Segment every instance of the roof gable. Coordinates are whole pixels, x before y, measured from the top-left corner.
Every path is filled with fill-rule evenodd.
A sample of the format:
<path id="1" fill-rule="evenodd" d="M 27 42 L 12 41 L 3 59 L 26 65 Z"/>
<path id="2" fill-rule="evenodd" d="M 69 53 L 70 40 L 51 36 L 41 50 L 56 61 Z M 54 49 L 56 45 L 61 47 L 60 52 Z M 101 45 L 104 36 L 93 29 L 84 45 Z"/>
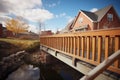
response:
<path id="1" fill-rule="evenodd" d="M 98 16 L 95 14 L 94 13 L 82 10 L 80 11 L 82 12 L 89 18 L 91 19 L 89 20 L 96 21 L 97 21 Z"/>
<path id="2" fill-rule="evenodd" d="M 99 10 L 93 13 L 97 15 L 97 21 L 99 22 L 104 16 L 112 7 L 112 5 L 110 5 L 106 7 Z"/>

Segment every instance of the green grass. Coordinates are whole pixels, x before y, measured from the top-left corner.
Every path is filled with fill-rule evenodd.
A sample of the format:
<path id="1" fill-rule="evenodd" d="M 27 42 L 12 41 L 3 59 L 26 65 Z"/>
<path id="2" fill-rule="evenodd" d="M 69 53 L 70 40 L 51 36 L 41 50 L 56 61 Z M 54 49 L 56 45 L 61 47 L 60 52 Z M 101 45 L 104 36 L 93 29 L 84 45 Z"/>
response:
<path id="1" fill-rule="evenodd" d="M 18 46 L 21 50 L 25 49 L 24 50 L 32 51 L 31 50 L 37 47 L 39 47 L 39 40 L 24 40 L 16 39 L 12 39 L 0 38 L 0 41 L 2 41 L 10 43 L 16 46 Z"/>

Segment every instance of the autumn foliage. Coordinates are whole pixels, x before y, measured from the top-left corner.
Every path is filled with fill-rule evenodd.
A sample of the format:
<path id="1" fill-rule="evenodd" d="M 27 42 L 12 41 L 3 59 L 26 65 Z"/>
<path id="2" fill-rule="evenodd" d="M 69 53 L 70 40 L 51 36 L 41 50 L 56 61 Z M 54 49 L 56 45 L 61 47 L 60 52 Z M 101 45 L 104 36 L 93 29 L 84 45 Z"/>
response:
<path id="1" fill-rule="evenodd" d="M 25 22 L 18 19 L 10 19 L 12 20 L 7 20 L 6 22 L 6 26 L 7 30 L 11 31 L 15 34 L 13 35 L 16 35 L 19 33 L 26 32 L 28 31 L 28 26 Z"/>

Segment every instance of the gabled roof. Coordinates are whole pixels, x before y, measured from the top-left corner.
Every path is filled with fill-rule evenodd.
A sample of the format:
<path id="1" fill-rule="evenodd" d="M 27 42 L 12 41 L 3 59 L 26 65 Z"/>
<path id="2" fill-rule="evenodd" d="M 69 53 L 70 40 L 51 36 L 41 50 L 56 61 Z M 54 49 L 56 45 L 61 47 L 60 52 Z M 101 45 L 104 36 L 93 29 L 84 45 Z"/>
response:
<path id="1" fill-rule="evenodd" d="M 82 12 L 86 15 L 93 21 L 97 21 L 98 16 L 92 12 L 88 12 L 88 11 L 81 10 L 81 12 Z"/>
<path id="2" fill-rule="evenodd" d="M 104 16 L 110 9 L 111 7 L 112 9 L 112 5 L 110 5 L 106 7 L 99 10 L 93 13 L 96 14 L 98 16 L 97 21 L 100 21 Z"/>
<path id="3" fill-rule="evenodd" d="M 72 26 L 75 20 L 75 18 L 70 22 L 69 22 L 65 28 L 60 31 L 60 33 L 69 32 L 70 30 L 73 26 Z"/>
<path id="4" fill-rule="evenodd" d="M 110 9 L 111 7 L 112 9 L 112 5 L 110 5 L 106 7 L 99 10 L 95 12 L 91 12 L 82 10 L 80 11 L 82 12 L 93 21 L 98 21 L 99 22 Z"/>

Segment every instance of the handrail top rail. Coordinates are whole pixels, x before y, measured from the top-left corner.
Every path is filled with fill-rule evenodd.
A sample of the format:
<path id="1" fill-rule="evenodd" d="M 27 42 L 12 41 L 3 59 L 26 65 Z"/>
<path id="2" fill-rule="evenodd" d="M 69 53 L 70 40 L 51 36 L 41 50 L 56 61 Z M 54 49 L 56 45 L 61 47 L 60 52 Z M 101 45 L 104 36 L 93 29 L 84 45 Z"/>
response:
<path id="1" fill-rule="evenodd" d="M 117 29 L 110 29 L 98 30 L 90 31 L 80 32 L 76 32 L 64 33 L 51 35 L 44 36 L 40 36 L 41 38 L 44 37 L 67 37 L 80 36 L 120 36 L 120 28 L 115 28 Z"/>

